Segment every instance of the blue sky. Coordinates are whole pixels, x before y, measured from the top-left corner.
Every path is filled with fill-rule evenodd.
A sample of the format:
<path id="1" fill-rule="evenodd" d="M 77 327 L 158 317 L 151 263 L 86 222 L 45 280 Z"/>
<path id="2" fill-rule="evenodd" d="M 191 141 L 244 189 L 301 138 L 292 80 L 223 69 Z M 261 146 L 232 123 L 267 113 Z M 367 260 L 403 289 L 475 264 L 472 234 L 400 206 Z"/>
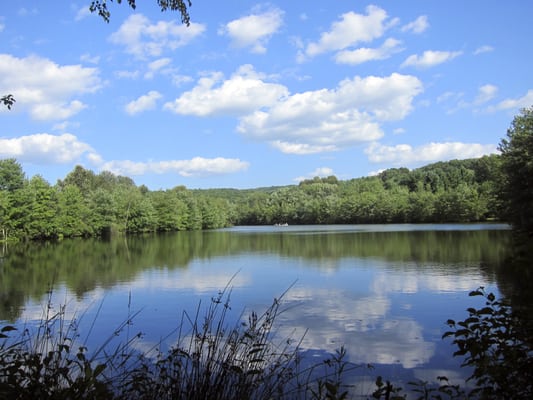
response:
<path id="1" fill-rule="evenodd" d="M 229 1 L 193 0 L 190 27 L 182 25 L 178 13 L 161 13 L 154 0 L 140 0 L 135 12 L 125 5 L 110 4 L 111 23 L 87 12 L 90 1 L 8 1 L 0 7 L 0 94 L 13 94 L 18 102 L 12 110 L 0 109 L 0 158 L 16 157 L 29 177 L 39 174 L 52 184 L 64 177 L 78 164 L 97 172 L 105 170 L 130 177 L 154 190 L 183 185 L 189 188 L 247 188 L 296 184 L 300 179 L 333 175 L 343 180 L 370 175 L 391 167 L 414 168 L 437 161 L 468 158 L 494 153 L 519 109 L 533 105 L 532 45 L 533 29 L 533 1 L 433 1 L 427 0 L 363 2 L 355 1 Z"/>

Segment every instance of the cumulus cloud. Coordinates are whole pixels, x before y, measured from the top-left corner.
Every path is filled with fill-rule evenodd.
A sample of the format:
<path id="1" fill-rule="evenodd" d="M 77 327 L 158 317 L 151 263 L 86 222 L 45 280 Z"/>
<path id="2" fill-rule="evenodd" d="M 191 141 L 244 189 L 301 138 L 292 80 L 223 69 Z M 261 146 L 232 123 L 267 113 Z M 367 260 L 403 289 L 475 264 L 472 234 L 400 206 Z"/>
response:
<path id="1" fill-rule="evenodd" d="M 166 50 L 173 50 L 186 45 L 206 30 L 204 25 L 192 22 L 189 26 L 184 25 L 175 21 L 159 21 L 153 24 L 148 18 L 141 14 L 134 14 L 129 16 L 116 32 L 112 33 L 109 39 L 112 43 L 124 46 L 126 52 L 140 59 L 145 59 L 149 57 L 158 57 Z"/>
<path id="2" fill-rule="evenodd" d="M 462 54 L 462 51 L 433 51 L 429 50 L 420 55 L 410 55 L 401 65 L 401 67 L 405 67 L 412 66 L 418 68 L 429 68 L 452 60 Z"/>
<path id="3" fill-rule="evenodd" d="M 404 32 L 411 32 L 417 34 L 424 32 L 429 26 L 428 19 L 426 15 L 421 15 L 423 16 L 420 16 L 415 20 L 401 27 L 401 31 Z"/>
<path id="4" fill-rule="evenodd" d="M 76 114 L 83 109 L 86 108 L 86 105 L 80 101 L 74 100 L 68 103 L 57 103 L 59 102 L 37 104 L 32 107 L 31 112 L 32 117 L 39 120 L 58 120 L 67 119 Z"/>
<path id="5" fill-rule="evenodd" d="M 0 92 L 16 94 L 17 108 L 28 108 L 32 118 L 40 120 L 55 120 L 66 119 L 76 114 L 87 106 L 79 100 L 71 98 L 88 93 L 94 93 L 102 87 L 102 82 L 97 68 L 87 68 L 80 65 L 59 65 L 48 59 L 35 56 L 31 56 L 23 58 L 18 58 L 8 54 L 0 54 Z"/>
<path id="6" fill-rule="evenodd" d="M 533 103 L 533 89 L 531 89 L 523 96 L 515 99 L 509 98 L 502 101 L 496 105 L 489 107 L 489 111 L 494 112 L 492 111 L 511 110 L 518 110 L 524 108 L 530 107 Z"/>
<path id="7" fill-rule="evenodd" d="M 496 153 L 497 146 L 493 144 L 463 143 L 459 142 L 448 142 L 436 143 L 434 142 L 415 147 L 407 144 L 401 144 L 393 146 L 388 146 L 373 142 L 365 151 L 369 160 L 374 163 L 385 163 L 395 165 L 407 166 L 415 164 L 440 161 L 445 161 L 453 159 L 458 159 L 477 158 L 486 155 Z"/>
<path id="8" fill-rule="evenodd" d="M 386 29 L 385 22 L 387 18 L 387 14 L 382 8 L 371 5 L 366 8 L 366 14 L 358 14 L 354 12 L 349 12 L 341 15 L 339 20 L 333 23 L 329 31 L 322 33 L 320 39 L 316 42 L 310 43 L 305 50 L 306 57 L 312 57 L 326 52 L 342 50 L 360 43 L 369 42 L 382 36 Z"/>
<path id="9" fill-rule="evenodd" d="M 252 53 L 256 53 L 261 54 L 266 52 L 266 44 L 273 34 L 279 30 L 283 22 L 283 11 L 277 8 L 261 13 L 253 14 L 231 21 L 219 29 L 219 34 L 229 36 L 233 46 L 240 48 L 250 47 Z"/>
<path id="10" fill-rule="evenodd" d="M 109 171 L 119 175 L 141 175 L 149 173 L 163 174 L 166 173 L 176 173 L 185 177 L 219 175 L 234 173 L 248 169 L 249 163 L 238 159 L 232 159 L 219 157 L 212 158 L 195 157 L 189 160 L 174 160 L 154 162 L 137 162 L 126 160 L 119 160 L 106 162 L 101 165 L 101 169 Z"/>
<path id="11" fill-rule="evenodd" d="M 382 60 L 390 57 L 394 54 L 403 50 L 400 46 L 401 42 L 393 38 L 388 38 L 380 48 L 360 48 L 353 50 L 346 50 L 336 53 L 335 59 L 337 63 L 355 65 L 374 60 Z"/>
<path id="12" fill-rule="evenodd" d="M 137 99 L 128 103 L 125 107 L 125 111 L 130 115 L 134 115 L 147 110 L 153 110 L 156 106 L 157 100 L 163 96 L 159 92 L 155 91 L 151 91 L 147 94 L 141 96 Z"/>
<path id="13" fill-rule="evenodd" d="M 209 74 L 201 78 L 192 90 L 184 93 L 173 102 L 166 103 L 164 108 L 179 114 L 184 114 L 200 116 L 205 116 L 225 114 L 242 115 L 259 108 L 272 105 L 279 99 L 288 95 L 288 89 L 282 85 L 264 82 L 264 76 L 255 72 L 251 65 L 242 65 L 229 79 L 224 80 L 223 74 L 218 72 Z"/>
<path id="14" fill-rule="evenodd" d="M 67 133 L 59 135 L 53 135 L 46 133 L 40 133 L 8 139 L 4 139 L 0 138 L 0 158 L 15 158 L 19 161 L 40 165 L 53 164 L 63 164 L 72 162 L 78 160 L 83 154 L 93 154 L 94 151 L 90 145 L 81 141 L 74 135 Z"/>
<path id="15" fill-rule="evenodd" d="M 293 179 L 295 182 L 299 182 L 308 179 L 316 177 L 326 177 L 334 175 L 334 172 L 332 168 L 328 167 L 319 167 L 314 170 L 314 171 L 310 173 L 305 176 L 298 177 Z"/>
<path id="16" fill-rule="evenodd" d="M 416 77 L 394 73 L 387 77 L 357 77 L 341 81 L 335 90 L 323 89 L 294 94 L 280 99 L 268 109 L 258 110 L 241 118 L 237 129 L 241 134 L 259 140 L 269 141 L 276 148 L 286 153 L 305 154 L 339 150 L 345 146 L 379 139 L 383 135 L 378 122 L 403 119 L 411 110 L 413 98 L 422 91 L 422 84 Z"/>
<path id="17" fill-rule="evenodd" d="M 488 84 L 481 86 L 478 90 L 478 95 L 476 98 L 474 103 L 477 105 L 485 103 L 489 101 L 495 97 L 498 90 L 496 86 Z"/>
<path id="18" fill-rule="evenodd" d="M 289 336 L 295 332 L 306 332 L 299 346 L 304 350 L 321 349 L 334 353 L 340 342 L 347 350 L 348 360 L 355 363 L 365 363 L 402 364 L 404 368 L 413 368 L 428 361 L 434 353 L 434 344 L 424 339 L 422 327 L 415 321 L 407 319 L 388 320 L 383 317 L 390 311 L 391 301 L 389 297 L 372 293 L 365 297 L 356 297 L 349 293 L 318 288 L 305 287 L 290 290 L 285 300 L 297 306 L 288 307 L 280 318 L 280 329 L 283 336 Z"/>

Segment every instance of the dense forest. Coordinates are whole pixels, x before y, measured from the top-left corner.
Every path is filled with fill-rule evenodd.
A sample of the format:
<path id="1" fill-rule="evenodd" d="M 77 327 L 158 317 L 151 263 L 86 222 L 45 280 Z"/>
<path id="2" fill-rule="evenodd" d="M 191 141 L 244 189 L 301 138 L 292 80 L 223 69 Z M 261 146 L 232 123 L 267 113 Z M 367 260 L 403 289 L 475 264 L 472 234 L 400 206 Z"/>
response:
<path id="1" fill-rule="evenodd" d="M 342 181 L 334 176 L 304 180 L 297 185 L 249 189 L 188 189 L 184 186 L 177 186 L 171 189 L 151 191 L 145 185 L 137 186 L 132 179 L 105 171 L 97 174 L 78 165 L 65 178 L 52 185 L 39 175 L 27 178 L 20 164 L 14 159 L 0 160 L 0 240 L 21 239 L 45 239 L 98 236 L 120 233 L 133 233 L 212 229 L 236 225 L 269 225 L 278 223 L 301 224 L 321 224 L 463 222 L 494 220 L 500 218 L 500 201 L 498 196 L 501 178 L 501 155 L 492 155 L 476 159 L 456 160 L 431 164 L 417 169 L 397 168 L 385 170 L 378 175 Z"/>

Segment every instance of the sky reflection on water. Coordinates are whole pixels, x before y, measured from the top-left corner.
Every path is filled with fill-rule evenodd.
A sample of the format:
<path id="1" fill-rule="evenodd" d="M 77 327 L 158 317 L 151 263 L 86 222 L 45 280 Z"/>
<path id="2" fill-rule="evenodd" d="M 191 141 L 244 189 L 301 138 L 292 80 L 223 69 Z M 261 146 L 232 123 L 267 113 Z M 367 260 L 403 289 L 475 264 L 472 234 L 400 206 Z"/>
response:
<path id="1" fill-rule="evenodd" d="M 229 282 L 232 289 L 231 300 L 233 318 L 238 318 L 244 310 L 261 312 L 288 289 L 283 298 L 283 311 L 277 320 L 276 333 L 279 338 L 305 336 L 301 343 L 301 349 L 311 355 L 332 353 L 342 345 L 347 349 L 349 362 L 360 364 L 374 364 L 375 372 L 406 380 L 417 377 L 433 382 L 439 374 L 451 377 L 466 376 L 459 368 L 460 361 L 452 358 L 453 349 L 449 342 L 441 340 L 447 318 L 464 319 L 466 307 L 476 306 L 467 293 L 481 286 L 498 293 L 495 278 L 480 266 L 486 261 L 470 256 L 461 261 L 452 249 L 447 253 L 455 255 L 444 262 L 437 255 L 423 260 L 402 256 L 394 260 L 374 254 L 359 256 L 353 254 L 312 258 L 308 254 L 286 253 L 282 251 L 248 248 L 224 254 L 193 258 L 186 268 L 175 268 L 171 265 L 153 265 L 139 271 L 131 278 L 105 288 L 101 286 L 77 296 L 66 285 L 59 283 L 53 291 L 53 304 L 68 304 L 66 317 L 81 316 L 80 331 L 87 333 L 95 321 L 90 340 L 106 339 L 120 323 L 139 310 L 127 335 L 143 332 L 143 338 L 134 346 L 144 351 L 157 345 L 160 340 L 177 327 L 184 309 L 193 316 L 200 300 L 204 308 Z M 37 321 L 42 317 L 43 305 L 33 299 L 26 303 L 19 321 Z M 286 232 L 291 235 L 308 234 L 310 230 L 299 227 Z M 370 371 L 359 369 L 359 383 L 367 377 Z M 236 228 L 234 233 L 245 235 L 253 233 L 245 228 Z M 176 336 L 172 334 L 168 339 L 171 344 Z M 343 235 L 348 228 L 342 227 Z"/>

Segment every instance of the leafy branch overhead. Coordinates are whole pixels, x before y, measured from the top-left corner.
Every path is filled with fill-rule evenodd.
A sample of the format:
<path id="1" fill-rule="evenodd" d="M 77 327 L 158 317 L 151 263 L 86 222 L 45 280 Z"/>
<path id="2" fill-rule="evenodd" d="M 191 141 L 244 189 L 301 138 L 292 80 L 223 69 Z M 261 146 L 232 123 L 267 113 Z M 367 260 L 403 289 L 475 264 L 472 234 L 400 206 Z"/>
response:
<path id="1" fill-rule="evenodd" d="M 163 13 L 168 10 L 173 11 L 178 11 L 181 15 L 181 21 L 188 26 L 190 25 L 190 18 L 189 9 L 192 5 L 191 0 L 157 0 L 157 3 Z M 110 22 L 111 13 L 108 8 L 108 0 L 93 0 L 89 8 L 91 12 L 97 12 L 106 22 Z M 12 94 L 5 95 L 0 98 L 0 102 L 10 110 L 16 101 Z M 128 5 L 134 10 L 136 9 L 136 0 L 127 0 Z M 121 4 L 123 0 L 116 0 L 116 4 Z M 109 2 L 113 2 L 113 0 L 109 0 Z"/>
<path id="2" fill-rule="evenodd" d="M 3 95 L 0 99 L 0 102 L 4 105 L 5 105 L 10 111 L 16 101 L 13 95 L 9 94 L 4 96 Z"/>
<path id="3" fill-rule="evenodd" d="M 190 25 L 190 20 L 189 9 L 192 5 L 191 0 L 157 0 L 157 3 L 162 12 L 169 10 L 172 11 L 178 11 L 181 15 L 182 22 L 188 26 Z M 111 14 L 107 5 L 108 4 L 107 0 L 95 0 L 91 2 L 90 9 L 91 12 L 96 12 L 107 22 L 109 22 Z M 136 8 L 136 0 L 127 0 L 130 7 L 135 10 Z M 121 4 L 123 0 L 116 0 L 116 4 Z M 113 2 L 113 0 L 109 0 L 109 2 Z"/>

